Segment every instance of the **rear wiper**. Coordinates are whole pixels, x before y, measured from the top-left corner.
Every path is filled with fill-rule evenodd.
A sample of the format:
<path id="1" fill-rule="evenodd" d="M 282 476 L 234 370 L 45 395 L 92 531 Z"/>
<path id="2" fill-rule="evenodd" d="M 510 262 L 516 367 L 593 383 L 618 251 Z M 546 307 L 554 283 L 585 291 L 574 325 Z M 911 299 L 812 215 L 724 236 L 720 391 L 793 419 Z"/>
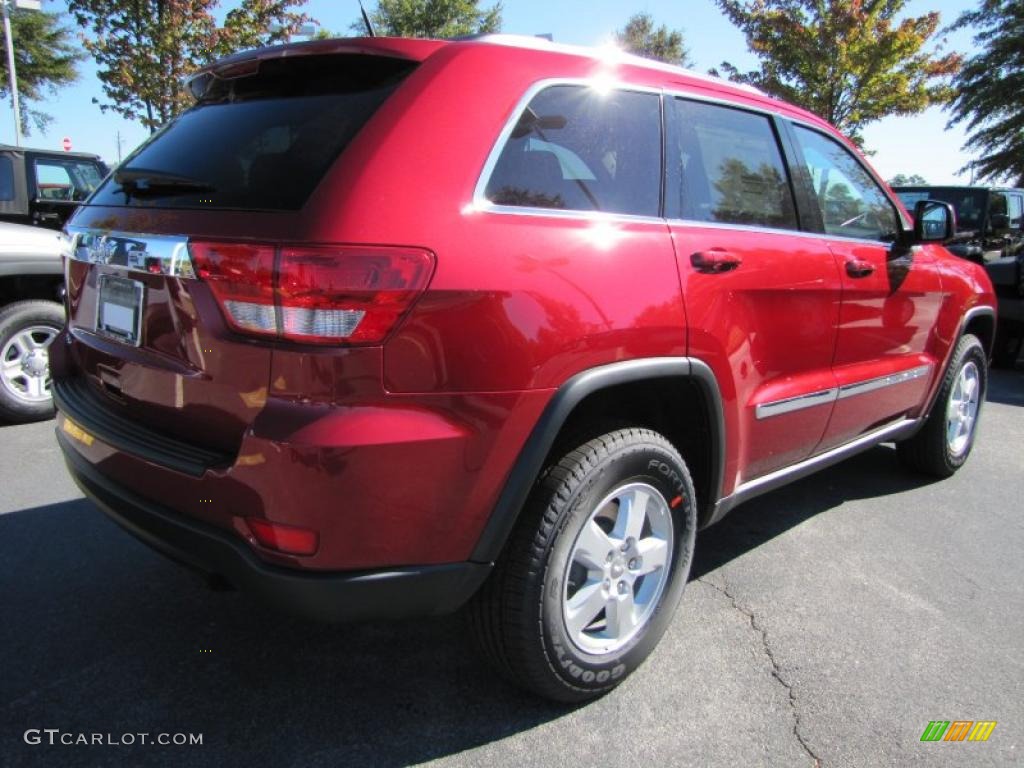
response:
<path id="1" fill-rule="evenodd" d="M 215 188 L 209 183 L 196 179 L 154 170 L 142 169 L 125 169 L 114 172 L 113 179 L 128 196 L 152 196 L 171 195 L 189 191 L 206 192 L 212 192 Z"/>

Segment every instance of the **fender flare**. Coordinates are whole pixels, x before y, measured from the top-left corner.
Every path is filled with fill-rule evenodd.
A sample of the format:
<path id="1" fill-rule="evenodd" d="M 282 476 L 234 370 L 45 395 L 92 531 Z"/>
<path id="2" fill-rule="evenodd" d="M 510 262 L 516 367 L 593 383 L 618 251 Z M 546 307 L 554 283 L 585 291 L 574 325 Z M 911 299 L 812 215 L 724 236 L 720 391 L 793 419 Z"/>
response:
<path id="1" fill-rule="evenodd" d="M 664 378 L 686 379 L 697 383 L 704 391 L 714 466 L 711 470 L 710 509 L 720 497 L 725 461 L 725 434 L 722 402 L 718 384 L 710 367 L 702 361 L 687 357 L 660 357 L 631 360 L 601 366 L 580 372 L 561 385 L 548 403 L 516 459 L 470 558 L 473 562 L 488 563 L 495 561 L 501 552 L 542 469 L 543 465 L 563 426 L 577 405 L 593 393 L 624 384 Z"/>

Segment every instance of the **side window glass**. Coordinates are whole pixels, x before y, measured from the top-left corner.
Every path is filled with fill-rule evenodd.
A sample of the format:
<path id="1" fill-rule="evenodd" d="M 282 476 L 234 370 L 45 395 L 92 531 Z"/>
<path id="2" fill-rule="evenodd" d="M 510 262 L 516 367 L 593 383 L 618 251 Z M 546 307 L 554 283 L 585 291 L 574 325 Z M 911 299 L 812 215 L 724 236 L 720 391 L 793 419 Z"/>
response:
<path id="1" fill-rule="evenodd" d="M 15 198 L 13 164 L 11 158 L 6 156 L 0 156 L 0 201 L 10 201 Z"/>
<path id="2" fill-rule="evenodd" d="M 667 156 L 666 209 L 670 218 L 792 229 L 797 229 L 795 208 L 787 173 L 773 128 L 768 117 L 739 109 L 674 98 L 668 105 L 669 142 Z"/>
<path id="3" fill-rule="evenodd" d="M 652 216 L 659 216 L 661 139 L 660 132 L 660 98 L 655 94 L 620 91 L 604 92 L 582 86 L 552 86 L 534 97 L 520 118 L 500 154 L 486 186 L 485 195 L 491 202 L 501 205 L 619 213 Z"/>
<path id="4" fill-rule="evenodd" d="M 794 125 L 797 140 L 800 145 L 822 214 L 826 232 L 832 235 L 889 242 L 897 237 L 899 228 L 896 210 L 879 186 L 854 156 L 839 143 L 813 130 Z"/>
<path id="5" fill-rule="evenodd" d="M 70 200 L 77 199 L 75 188 L 68 170 L 64 165 L 37 161 L 35 165 L 37 194 L 43 200 Z"/>

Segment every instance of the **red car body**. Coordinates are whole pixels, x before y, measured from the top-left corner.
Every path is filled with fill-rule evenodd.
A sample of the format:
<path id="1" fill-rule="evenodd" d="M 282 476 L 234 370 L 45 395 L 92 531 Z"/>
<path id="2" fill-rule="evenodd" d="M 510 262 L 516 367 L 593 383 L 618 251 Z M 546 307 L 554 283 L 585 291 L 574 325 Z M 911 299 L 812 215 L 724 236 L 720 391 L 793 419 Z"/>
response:
<path id="1" fill-rule="evenodd" d="M 381 343 L 329 345 L 260 338 L 231 328 L 209 281 L 67 259 L 68 327 L 50 350 L 61 443 L 75 478 L 118 522 L 175 558 L 261 591 L 290 610 L 331 618 L 444 612 L 463 603 L 486 577 L 545 458 L 569 427 L 621 411 L 674 421 L 663 428 L 695 468 L 702 524 L 709 524 L 745 498 L 870 445 L 909 434 L 930 409 L 954 344 L 966 328 L 992 344 L 994 295 L 983 271 L 933 243 L 918 244 L 901 260 L 884 244 L 828 235 L 807 225 L 794 232 L 657 217 L 510 209 L 482 200 L 481 190 L 505 134 L 539 84 L 613 82 L 649 92 L 723 103 L 812 127 L 856 150 L 817 117 L 749 89 L 659 65 L 538 42 L 362 39 L 294 45 L 236 56 L 210 69 L 221 74 L 280 57 L 365 55 L 410 61 L 415 67 L 362 127 L 298 210 L 268 211 L 105 205 L 95 196 L 75 214 L 69 232 L 137 233 L 283 247 L 368 245 L 414 249 L 430 262 L 429 282 Z M 124 275 L 145 286 L 138 346 L 96 332 L 99 276 Z M 893 197 L 905 229 L 913 224 Z"/>

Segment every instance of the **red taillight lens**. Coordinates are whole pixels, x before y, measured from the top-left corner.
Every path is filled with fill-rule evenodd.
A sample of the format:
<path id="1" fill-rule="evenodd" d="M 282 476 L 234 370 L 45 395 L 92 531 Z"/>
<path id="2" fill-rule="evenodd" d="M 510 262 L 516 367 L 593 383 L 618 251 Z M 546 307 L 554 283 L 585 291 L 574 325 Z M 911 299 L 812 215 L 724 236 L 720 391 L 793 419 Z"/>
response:
<path id="1" fill-rule="evenodd" d="M 211 242 L 190 242 L 189 248 L 197 275 L 208 283 L 222 309 L 229 326 L 238 331 L 266 336 L 278 336 L 274 294 L 274 272 L 275 248 L 269 245 Z"/>
<path id="2" fill-rule="evenodd" d="M 189 244 L 198 275 L 209 283 L 231 326 L 237 330 L 312 344 L 380 343 L 426 287 L 433 270 L 434 261 L 431 253 L 420 249 L 370 246 L 288 247 L 277 249 L 268 245 L 230 244 L 194 241 Z"/>
<path id="3" fill-rule="evenodd" d="M 247 518 L 246 522 L 258 542 L 264 547 L 285 553 L 299 555 L 311 555 L 315 553 L 318 547 L 318 533 L 312 530 L 270 522 L 259 518 Z"/>

